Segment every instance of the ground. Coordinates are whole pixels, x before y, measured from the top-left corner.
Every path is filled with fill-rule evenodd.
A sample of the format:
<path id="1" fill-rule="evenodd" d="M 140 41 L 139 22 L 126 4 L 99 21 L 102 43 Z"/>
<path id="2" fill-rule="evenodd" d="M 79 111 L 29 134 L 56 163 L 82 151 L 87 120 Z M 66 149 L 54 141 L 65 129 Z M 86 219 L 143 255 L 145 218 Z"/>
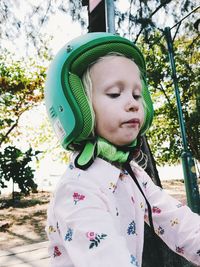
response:
<path id="1" fill-rule="evenodd" d="M 8 249 L 17 246 L 29 244 L 48 240 L 47 239 L 45 231 L 46 216 L 46 212 L 51 194 L 53 194 L 49 192 L 40 192 L 29 195 L 28 197 L 24 197 L 19 201 L 15 202 L 15 206 L 12 206 L 12 201 L 4 196 L 0 196 L 0 250 Z M 185 189 L 183 181 L 178 180 L 172 181 L 163 181 L 162 184 L 163 188 L 167 190 L 169 194 L 171 194 L 182 202 L 186 204 Z"/>
<path id="2" fill-rule="evenodd" d="M 17 246 L 30 244 L 47 240 L 45 230 L 46 216 L 46 212 L 48 205 L 51 193 L 47 192 L 39 192 L 29 195 L 28 197 L 20 198 L 22 199 L 14 204 L 13 208 L 10 200 L 8 203 L 8 199 L 2 196 L 1 195 L 0 210 L 0 250 L 11 248 Z"/>

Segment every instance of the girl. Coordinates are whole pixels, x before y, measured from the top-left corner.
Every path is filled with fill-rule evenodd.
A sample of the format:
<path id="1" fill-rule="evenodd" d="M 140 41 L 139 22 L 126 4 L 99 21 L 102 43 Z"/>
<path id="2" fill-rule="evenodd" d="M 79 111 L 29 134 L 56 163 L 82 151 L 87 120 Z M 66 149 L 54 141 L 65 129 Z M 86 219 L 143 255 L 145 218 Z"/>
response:
<path id="1" fill-rule="evenodd" d="M 200 217 L 196 214 L 192 213 L 190 209 L 168 195 L 160 188 L 156 186 L 145 172 L 134 160 L 140 152 L 140 140 L 151 124 L 153 116 L 153 107 L 146 83 L 146 72 L 144 58 L 138 48 L 125 38 L 105 33 L 90 33 L 76 39 L 60 50 L 51 65 L 47 77 L 45 93 L 45 99 L 48 113 L 54 129 L 64 148 L 74 151 L 69 167 L 61 179 L 49 207 L 47 231 L 50 241 L 49 250 L 52 266 L 73 267 L 122 267 L 141 266 L 144 235 L 144 221 L 148 223 L 154 232 L 174 251 L 200 266 Z"/>

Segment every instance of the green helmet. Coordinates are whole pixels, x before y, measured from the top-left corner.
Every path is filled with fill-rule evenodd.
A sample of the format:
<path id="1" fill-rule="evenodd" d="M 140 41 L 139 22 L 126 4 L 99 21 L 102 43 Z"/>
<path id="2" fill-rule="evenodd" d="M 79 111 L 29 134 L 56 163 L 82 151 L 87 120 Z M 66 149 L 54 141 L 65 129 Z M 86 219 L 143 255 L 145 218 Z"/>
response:
<path id="1" fill-rule="evenodd" d="M 133 43 L 126 39 L 119 36 L 108 33 L 88 33 L 73 40 L 66 44 L 57 54 L 53 60 L 48 71 L 45 87 L 45 101 L 48 115 L 55 131 L 62 145 L 66 149 L 72 149 L 73 145 L 81 144 L 89 140 L 94 128 L 94 121 L 92 109 L 84 90 L 81 78 L 88 66 L 99 58 L 111 52 L 115 52 L 123 54 L 128 58 L 132 58 L 139 68 L 141 73 L 143 87 L 142 92 L 144 100 L 145 118 L 144 122 L 140 131 L 140 135 L 144 134 L 150 126 L 153 118 L 153 107 L 150 95 L 147 87 L 146 78 L 146 68 L 144 58 L 141 52 Z"/>

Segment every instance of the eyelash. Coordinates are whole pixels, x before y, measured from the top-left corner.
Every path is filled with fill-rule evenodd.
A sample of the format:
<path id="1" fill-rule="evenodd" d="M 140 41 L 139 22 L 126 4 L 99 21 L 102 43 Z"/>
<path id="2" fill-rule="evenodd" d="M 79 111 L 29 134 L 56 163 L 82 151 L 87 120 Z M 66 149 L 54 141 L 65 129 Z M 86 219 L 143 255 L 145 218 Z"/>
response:
<path id="1" fill-rule="evenodd" d="M 106 94 L 111 98 L 116 98 L 120 96 L 120 94 L 118 93 L 112 93 L 110 94 Z"/>
<path id="2" fill-rule="evenodd" d="M 115 98 L 119 97 L 120 95 L 120 93 L 110 93 L 112 94 L 107 94 L 109 97 L 114 99 Z M 133 97 L 136 101 L 137 100 L 141 99 L 141 95 L 133 95 Z"/>
<path id="3" fill-rule="evenodd" d="M 133 95 L 134 99 L 137 100 L 141 99 L 141 95 Z"/>

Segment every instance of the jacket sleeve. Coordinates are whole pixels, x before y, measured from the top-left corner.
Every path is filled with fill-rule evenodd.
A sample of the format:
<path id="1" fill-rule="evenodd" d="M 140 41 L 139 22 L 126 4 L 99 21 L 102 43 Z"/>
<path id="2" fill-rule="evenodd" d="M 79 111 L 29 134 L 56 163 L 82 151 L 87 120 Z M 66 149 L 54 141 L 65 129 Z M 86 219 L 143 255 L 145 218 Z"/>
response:
<path id="1" fill-rule="evenodd" d="M 148 175 L 145 172 L 143 183 L 145 192 L 148 200 L 151 205 L 152 209 L 152 214 L 154 226 L 156 232 L 172 250 L 186 258 L 188 260 L 200 266 L 200 216 L 197 214 L 192 212 L 190 208 L 180 202 L 167 194 L 164 190 L 154 184 Z"/>
<path id="2" fill-rule="evenodd" d="M 75 267 L 114 267 L 136 267 L 138 264 L 134 256 L 130 254 L 126 244 L 125 238 L 122 237 L 118 231 L 114 221 L 107 205 L 107 197 L 105 193 L 101 192 L 101 189 L 93 187 L 86 182 L 78 183 L 71 182 L 61 187 L 54 201 L 54 209 L 55 217 L 58 223 L 60 236 L 70 259 Z"/>

